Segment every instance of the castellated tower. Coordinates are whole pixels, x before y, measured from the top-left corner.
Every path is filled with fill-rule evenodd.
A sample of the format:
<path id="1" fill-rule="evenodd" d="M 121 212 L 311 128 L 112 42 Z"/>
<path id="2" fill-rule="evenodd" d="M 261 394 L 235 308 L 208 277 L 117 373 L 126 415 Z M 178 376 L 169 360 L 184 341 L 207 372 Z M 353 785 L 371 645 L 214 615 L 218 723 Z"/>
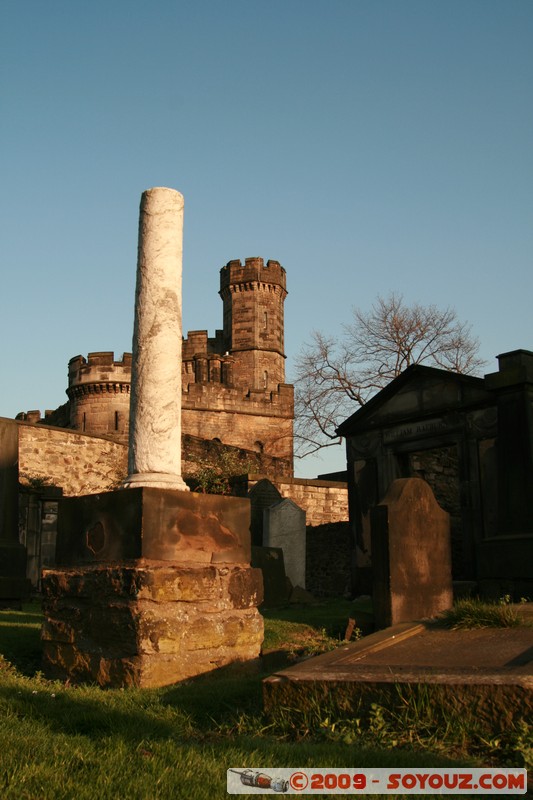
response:
<path id="1" fill-rule="evenodd" d="M 230 261 L 220 272 L 220 295 L 223 301 L 224 348 L 235 358 L 234 381 L 236 386 L 258 389 L 277 389 L 285 380 L 284 327 L 284 302 L 287 295 L 285 269 L 276 261 L 269 260 L 265 266 L 263 258 L 246 258 L 243 266 L 239 260 Z"/>
<path id="2" fill-rule="evenodd" d="M 69 428 L 94 435 L 110 437 L 122 443 L 128 443 L 129 413 L 132 355 L 128 353 L 124 353 L 122 361 L 114 361 L 114 352 L 90 352 L 87 359 L 80 355 L 70 359 L 67 394 L 69 399 Z"/>
<path id="3" fill-rule="evenodd" d="M 265 264 L 262 258 L 247 258 L 243 264 L 238 260 L 229 261 L 220 271 L 220 293 L 223 303 L 223 331 L 217 330 L 214 338 L 208 338 L 207 331 L 190 331 L 183 344 L 182 430 L 203 439 L 217 439 L 223 443 L 279 459 L 280 471 L 292 476 L 293 466 L 293 440 L 294 394 L 292 386 L 285 383 L 284 326 L 284 302 L 287 295 L 285 269 L 276 261 L 270 260 Z"/>

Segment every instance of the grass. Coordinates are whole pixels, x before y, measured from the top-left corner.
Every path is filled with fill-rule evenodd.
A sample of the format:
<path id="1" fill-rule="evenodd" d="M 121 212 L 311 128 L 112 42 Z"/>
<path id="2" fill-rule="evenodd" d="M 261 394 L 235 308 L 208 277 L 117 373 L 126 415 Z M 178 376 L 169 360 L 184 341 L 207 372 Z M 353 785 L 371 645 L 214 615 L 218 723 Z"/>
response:
<path id="1" fill-rule="evenodd" d="M 290 661 L 298 657 L 318 654 L 338 647 L 343 639 L 349 618 L 354 614 L 353 605 L 350 601 L 342 599 L 334 599 L 311 605 L 297 605 L 279 609 L 264 609 L 265 635 L 263 650 L 285 650 Z"/>
<path id="2" fill-rule="evenodd" d="M 124 797 L 145 800 L 222 798 L 226 796 L 226 770 L 230 767 L 272 768 L 289 767 L 416 767 L 502 764 L 522 766 L 528 745 L 528 732 L 520 728 L 497 741 L 500 731 L 485 745 L 476 738 L 474 728 L 466 718 L 462 730 L 448 731 L 449 721 L 433 718 L 431 697 L 399 697 L 392 708 L 373 707 L 367 718 L 351 718 L 317 701 L 313 717 L 304 724 L 288 712 L 274 723 L 262 714 L 262 675 L 229 669 L 159 690 L 102 690 L 93 686 L 74 687 L 46 680 L 39 672 L 40 650 L 39 634 L 40 612 L 35 604 L 21 612 L 0 612 L 0 744 L 0 795 L 3 800 L 111 800 Z M 346 600 L 320 606 L 269 612 L 265 623 L 268 641 L 289 652 L 313 636 L 336 641 L 346 622 Z"/>
<path id="3" fill-rule="evenodd" d="M 354 605 L 351 601 L 343 599 L 333 599 L 309 605 L 296 605 L 278 609 L 268 609 L 262 611 L 265 620 L 275 622 L 287 621 L 304 624 L 319 630 L 324 629 L 329 636 L 342 639 L 349 618 L 354 615 Z"/>
<path id="4" fill-rule="evenodd" d="M 42 615 L 39 604 L 35 602 L 24 606 L 24 611 L 0 611 L 0 654 L 24 674 L 31 675 L 40 669 L 41 661 L 41 652 L 40 631 L 42 620 Z"/>
<path id="5" fill-rule="evenodd" d="M 465 598 L 455 602 L 453 607 L 442 613 L 442 622 L 452 629 L 472 629 L 488 627 L 514 627 L 524 624 L 514 608 L 506 603 L 498 603 L 484 602 L 478 599 Z"/>

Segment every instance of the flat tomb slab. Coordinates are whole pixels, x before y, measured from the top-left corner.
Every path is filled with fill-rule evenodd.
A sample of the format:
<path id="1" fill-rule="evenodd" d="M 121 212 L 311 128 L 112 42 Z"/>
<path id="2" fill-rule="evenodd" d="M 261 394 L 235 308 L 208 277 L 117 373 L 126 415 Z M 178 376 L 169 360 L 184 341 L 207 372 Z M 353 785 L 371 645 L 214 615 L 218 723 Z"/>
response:
<path id="1" fill-rule="evenodd" d="M 374 703 L 386 706 L 398 701 L 398 691 L 417 692 L 424 686 L 438 687 L 436 702 L 442 702 L 449 712 L 460 714 L 474 707 L 479 718 L 489 728 L 495 721 L 512 720 L 513 714 L 527 718 L 533 716 L 533 627 L 499 628 L 452 631 L 424 622 L 398 624 L 330 652 L 277 672 L 263 682 L 265 711 L 275 717 L 277 707 L 296 709 L 301 713 L 318 701 L 323 703 L 326 698 L 343 712 L 353 709 L 353 716 Z"/>
<path id="2" fill-rule="evenodd" d="M 502 629 L 489 628 L 459 631 L 434 628 L 425 625 L 421 625 L 412 631 L 412 636 L 402 637 L 397 640 L 391 640 L 384 646 L 376 648 L 368 647 L 340 656 L 337 663 L 341 665 L 384 666 L 402 669 L 408 668 L 458 670 L 468 669 L 474 671 L 493 669 L 519 672 L 528 665 L 531 671 L 533 659 L 533 628 L 520 627 L 507 629 L 502 636 Z"/>

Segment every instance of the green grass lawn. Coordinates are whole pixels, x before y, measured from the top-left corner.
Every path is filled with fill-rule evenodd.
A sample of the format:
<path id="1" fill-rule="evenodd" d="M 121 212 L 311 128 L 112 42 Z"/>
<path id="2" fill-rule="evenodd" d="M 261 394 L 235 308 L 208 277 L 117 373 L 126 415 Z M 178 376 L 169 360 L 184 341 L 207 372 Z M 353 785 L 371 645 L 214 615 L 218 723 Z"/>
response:
<path id="1" fill-rule="evenodd" d="M 272 769 L 278 767 L 419 767 L 498 763 L 521 766 L 521 750 L 508 743 L 462 741 L 422 728 L 417 732 L 391 729 L 384 710 L 376 710 L 369 725 L 360 729 L 359 721 L 337 720 L 318 715 L 315 727 L 306 732 L 291 730 L 290 721 L 282 727 L 272 727 L 262 712 L 261 673 L 230 669 L 158 690 L 102 690 L 93 686 L 70 686 L 46 680 L 40 673 L 39 607 L 33 604 L 20 611 L 0 611 L 0 752 L 0 797 L 4 800 L 90 800 L 191 798 L 222 798 L 226 796 L 226 770 L 230 767 Z M 345 600 L 327 604 L 268 612 L 265 622 L 267 644 L 290 651 L 308 646 L 309 638 L 322 638 L 326 648 L 345 626 L 350 606 Z"/>

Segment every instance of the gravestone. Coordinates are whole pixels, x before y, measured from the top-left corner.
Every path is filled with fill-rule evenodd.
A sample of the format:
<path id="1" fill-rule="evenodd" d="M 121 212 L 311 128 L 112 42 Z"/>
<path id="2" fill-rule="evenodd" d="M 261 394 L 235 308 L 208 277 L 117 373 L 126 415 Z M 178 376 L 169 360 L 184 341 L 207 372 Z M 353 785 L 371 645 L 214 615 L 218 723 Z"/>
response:
<path id="1" fill-rule="evenodd" d="M 272 608 L 287 605 L 289 598 L 289 586 L 285 572 L 283 551 L 281 548 L 252 546 L 251 551 L 251 566 L 261 570 L 263 577 L 263 606 L 267 608 Z"/>
<path id="2" fill-rule="evenodd" d="M 264 510 L 263 535 L 263 542 L 265 546 L 282 548 L 284 557 L 285 571 L 293 585 L 305 588 L 306 544 L 306 513 L 290 499 L 284 499 Z"/>
<path id="3" fill-rule="evenodd" d="M 373 597 L 375 624 L 377 630 L 401 622 L 432 617 L 451 606 L 453 601 L 451 566 L 451 551 L 449 514 L 438 505 L 430 487 L 424 480 L 415 478 L 393 480 L 381 504 L 371 509 L 371 535 L 373 578 Z"/>
<path id="4" fill-rule="evenodd" d="M 264 546 L 263 511 L 273 505 L 282 499 L 282 495 L 272 482 L 265 478 L 258 481 L 248 493 L 251 504 L 251 523 L 250 528 L 252 545 L 259 547 Z"/>

